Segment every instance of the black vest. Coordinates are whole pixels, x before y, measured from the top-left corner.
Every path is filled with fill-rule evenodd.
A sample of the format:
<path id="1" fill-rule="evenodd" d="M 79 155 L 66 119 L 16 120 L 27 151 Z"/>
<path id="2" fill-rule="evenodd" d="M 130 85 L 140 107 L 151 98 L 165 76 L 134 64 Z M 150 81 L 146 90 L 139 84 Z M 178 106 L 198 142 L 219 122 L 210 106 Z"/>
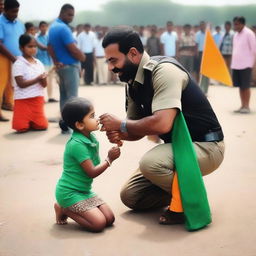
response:
<path id="1" fill-rule="evenodd" d="M 182 92 L 181 99 L 182 111 L 188 127 L 192 140 L 200 142 L 205 141 L 205 135 L 210 132 L 221 131 L 221 127 L 215 114 L 209 102 L 199 87 L 191 77 L 184 67 L 176 60 L 174 58 L 161 56 L 155 56 L 150 58 L 158 62 L 156 66 L 162 63 L 170 63 L 175 65 L 182 70 L 187 73 L 189 77 L 189 81 L 187 86 Z M 128 93 L 131 98 L 135 103 L 140 113 L 138 114 L 142 117 L 144 117 L 152 115 L 152 101 L 154 93 L 152 82 L 152 71 L 144 69 L 144 84 L 141 84 L 135 81 L 132 85 L 128 85 Z M 165 144 L 171 142 L 171 131 L 167 133 L 160 135 L 160 138 L 164 140 Z"/>

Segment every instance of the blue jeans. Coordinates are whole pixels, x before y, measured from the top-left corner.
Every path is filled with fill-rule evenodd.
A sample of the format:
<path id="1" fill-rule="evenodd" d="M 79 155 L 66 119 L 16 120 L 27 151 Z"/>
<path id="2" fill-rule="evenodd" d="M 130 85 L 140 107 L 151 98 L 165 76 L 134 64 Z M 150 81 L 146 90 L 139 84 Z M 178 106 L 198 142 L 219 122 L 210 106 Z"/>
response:
<path id="1" fill-rule="evenodd" d="M 72 64 L 74 65 L 65 65 L 64 67 L 57 70 L 57 73 L 59 77 L 59 81 L 60 101 L 60 109 L 61 111 L 63 107 L 67 100 L 73 97 L 77 97 L 78 96 L 79 78 L 79 65 L 78 65 Z"/>

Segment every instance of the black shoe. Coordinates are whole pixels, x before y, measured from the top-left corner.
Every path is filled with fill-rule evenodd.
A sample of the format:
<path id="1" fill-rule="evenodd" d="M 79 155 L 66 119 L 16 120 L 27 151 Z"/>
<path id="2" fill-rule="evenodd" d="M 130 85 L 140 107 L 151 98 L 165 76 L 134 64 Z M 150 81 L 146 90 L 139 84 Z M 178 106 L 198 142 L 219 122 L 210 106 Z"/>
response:
<path id="1" fill-rule="evenodd" d="M 167 209 L 161 216 L 159 220 L 159 224 L 166 225 L 170 225 L 181 224 L 185 223 L 185 217 L 183 212 L 174 212 Z"/>
<path id="2" fill-rule="evenodd" d="M 50 103 L 55 103 L 59 101 L 53 98 L 49 98 L 48 101 Z"/>

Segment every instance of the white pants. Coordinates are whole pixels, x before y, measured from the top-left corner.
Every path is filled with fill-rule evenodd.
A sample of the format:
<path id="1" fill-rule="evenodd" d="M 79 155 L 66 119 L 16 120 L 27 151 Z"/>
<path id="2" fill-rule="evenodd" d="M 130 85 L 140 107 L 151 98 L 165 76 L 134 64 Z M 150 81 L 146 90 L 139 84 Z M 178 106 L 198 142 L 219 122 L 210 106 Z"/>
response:
<path id="1" fill-rule="evenodd" d="M 99 84 L 106 84 L 108 81 L 108 68 L 105 57 L 96 57 L 96 68 L 98 76 L 98 80 Z"/>

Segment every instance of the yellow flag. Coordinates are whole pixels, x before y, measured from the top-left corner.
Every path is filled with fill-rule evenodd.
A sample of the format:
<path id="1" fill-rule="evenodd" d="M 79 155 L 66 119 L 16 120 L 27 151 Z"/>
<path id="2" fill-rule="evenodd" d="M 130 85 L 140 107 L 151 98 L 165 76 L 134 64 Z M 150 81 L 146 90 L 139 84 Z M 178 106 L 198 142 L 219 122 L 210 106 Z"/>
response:
<path id="1" fill-rule="evenodd" d="M 229 86 L 232 86 L 232 80 L 227 66 L 209 30 L 206 30 L 206 36 L 204 46 L 200 71 L 201 74 L 209 78 L 211 78 Z"/>

